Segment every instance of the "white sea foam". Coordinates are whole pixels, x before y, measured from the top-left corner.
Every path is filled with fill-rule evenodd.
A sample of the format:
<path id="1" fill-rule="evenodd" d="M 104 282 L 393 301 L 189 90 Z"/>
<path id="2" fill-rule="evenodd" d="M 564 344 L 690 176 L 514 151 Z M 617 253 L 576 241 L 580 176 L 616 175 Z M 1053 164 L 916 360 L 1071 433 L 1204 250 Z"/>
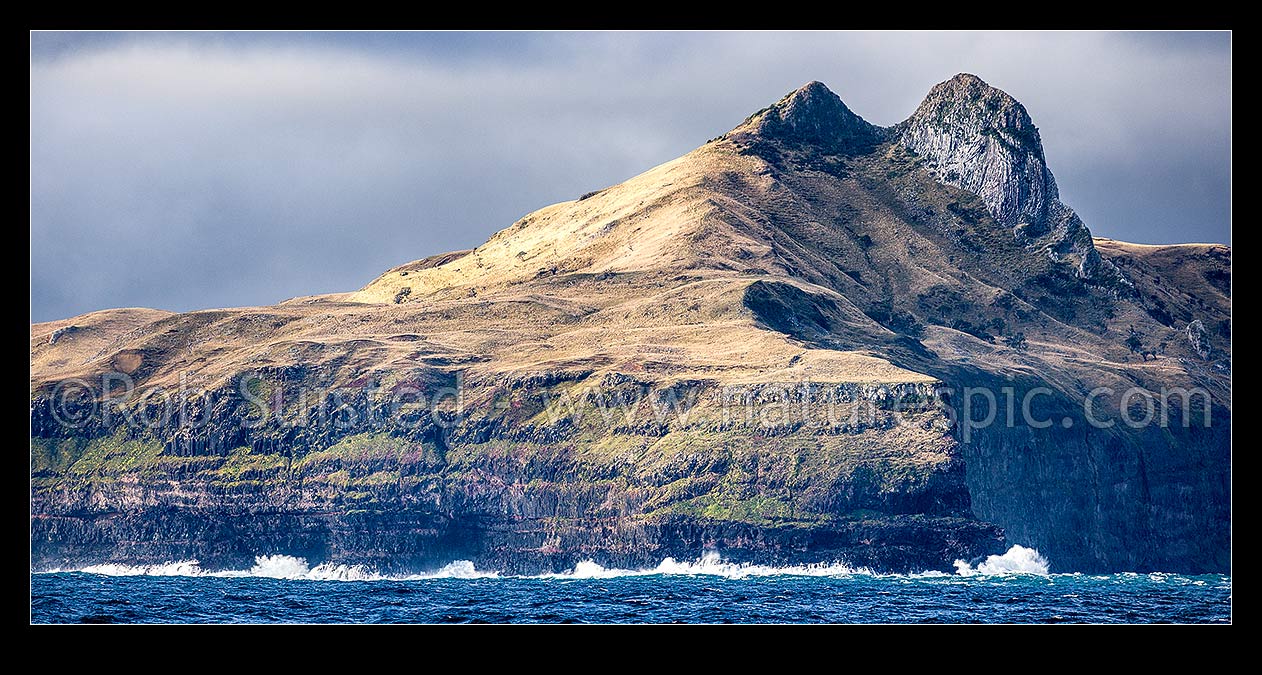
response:
<path id="1" fill-rule="evenodd" d="M 402 578 L 408 580 L 435 579 L 471 579 L 494 578 L 501 577 L 497 572 L 477 570 L 473 562 L 466 560 L 458 560 L 444 566 L 435 572 L 417 575 L 412 575 Z"/>
<path id="2" fill-rule="evenodd" d="M 173 562 L 157 565 L 100 564 L 73 570 L 55 570 L 51 572 L 75 571 L 112 576 L 184 576 L 253 577 L 298 580 L 349 581 L 502 578 L 498 572 L 477 569 L 472 562 L 465 560 L 455 561 L 431 573 L 402 576 L 380 575 L 360 565 L 339 565 L 324 563 L 313 567 L 303 558 L 283 555 L 257 556 L 255 564 L 248 570 L 206 571 L 196 560 Z M 608 568 L 590 560 L 581 561 L 571 570 L 525 577 L 544 579 L 591 579 L 659 575 L 714 576 L 733 578 L 776 576 L 841 576 L 872 573 L 868 570 L 837 563 L 796 565 L 779 567 L 724 561 L 717 552 L 708 551 L 695 561 L 680 561 L 668 557 L 654 568 L 634 569 Z M 926 572 L 924 576 L 943 575 L 937 572 Z"/>
<path id="3" fill-rule="evenodd" d="M 636 576 L 666 575 L 689 576 L 716 576 L 728 578 L 738 578 L 776 576 L 845 576 L 872 573 L 864 568 L 856 568 L 840 563 L 822 563 L 778 567 L 725 561 L 716 551 L 707 551 L 696 561 L 678 561 L 670 557 L 666 558 L 654 568 L 635 569 L 607 568 L 591 560 L 581 561 L 570 571 L 538 575 L 531 578 L 552 579 L 594 579 Z"/>
<path id="4" fill-rule="evenodd" d="M 305 578 L 312 573 L 306 559 L 285 555 L 257 556 L 255 565 L 242 576 L 260 577 L 282 579 L 298 579 Z"/>
<path id="5" fill-rule="evenodd" d="M 306 559 L 286 555 L 256 556 L 255 564 L 247 570 L 207 571 L 195 560 L 136 566 L 117 564 L 94 565 L 75 570 L 52 570 L 57 571 L 75 571 L 112 576 L 190 576 L 245 577 L 322 581 L 348 581 L 519 578 L 477 568 L 468 560 L 454 561 L 431 573 L 402 576 L 382 575 L 360 565 L 324 563 L 311 567 Z M 712 576 L 733 579 L 780 576 L 838 577 L 860 575 L 911 578 L 937 578 L 953 576 L 942 572 L 929 571 L 908 575 L 878 575 L 865 568 L 850 566 L 839 562 L 776 566 L 725 561 L 716 551 L 707 551 L 695 561 L 682 561 L 667 557 L 655 567 L 639 569 L 609 568 L 591 560 L 580 561 L 572 570 L 526 577 L 541 579 L 602 579 L 622 577 L 659 575 L 690 576 Z M 962 561 L 955 562 L 959 576 L 996 575 L 1018 573 L 1047 575 L 1048 563 L 1035 549 L 1015 546 L 1001 556 L 991 556 L 975 568 Z"/>
<path id="6" fill-rule="evenodd" d="M 179 561 L 156 565 L 148 565 L 134 566 L 119 564 L 102 564 L 85 567 L 76 571 L 109 576 L 201 576 L 205 574 L 197 561 Z"/>
<path id="7" fill-rule="evenodd" d="M 1014 544 L 1008 551 L 1001 555 L 992 555 L 975 567 L 962 560 L 957 560 L 954 564 L 959 576 L 983 576 L 1016 574 L 1049 575 L 1049 562 L 1035 549 L 1029 548 Z"/>
<path id="8" fill-rule="evenodd" d="M 369 580 L 384 578 L 358 565 L 340 565 L 325 563 L 312 568 L 304 558 L 283 555 L 257 556 L 254 565 L 248 570 L 207 571 L 195 560 L 172 562 L 155 565 L 145 565 L 103 564 L 84 567 L 77 570 L 52 570 L 56 571 L 74 571 L 111 576 L 177 576 L 200 577 L 256 577 L 265 578 L 350 581 Z"/>
<path id="9" fill-rule="evenodd" d="M 709 551 L 696 561 L 677 561 L 672 558 L 667 558 L 652 572 L 659 574 L 688 575 L 708 575 L 735 578 L 775 576 L 846 576 L 858 574 L 872 574 L 868 569 L 856 568 L 837 562 L 796 565 L 779 567 L 746 563 L 735 563 L 724 561 L 717 552 Z"/>

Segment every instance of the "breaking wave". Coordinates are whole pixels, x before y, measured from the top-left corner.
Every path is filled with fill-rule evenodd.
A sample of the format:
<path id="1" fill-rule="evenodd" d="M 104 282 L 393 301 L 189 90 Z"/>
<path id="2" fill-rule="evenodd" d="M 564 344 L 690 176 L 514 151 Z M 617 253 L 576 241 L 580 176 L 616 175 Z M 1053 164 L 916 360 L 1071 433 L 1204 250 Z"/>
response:
<path id="1" fill-rule="evenodd" d="M 492 578 L 500 575 L 495 573 L 476 570 L 471 561 L 455 561 L 432 573 L 406 576 L 392 576 L 379 574 L 361 565 L 352 565 L 324 563 L 311 567 L 304 558 L 284 555 L 257 556 L 254 565 L 248 570 L 209 571 L 202 568 L 198 561 L 184 561 L 153 565 L 142 565 L 104 564 L 88 566 L 75 570 L 53 570 L 49 573 L 74 571 L 109 576 L 180 576 L 203 577 L 244 577 L 322 581 L 361 581 L 451 578 Z"/>
<path id="2" fill-rule="evenodd" d="M 320 581 L 351 581 L 512 578 L 561 579 L 599 579 L 651 575 L 713 576 L 733 579 L 782 576 L 838 577 L 857 575 L 878 576 L 943 577 L 952 576 L 941 572 L 931 571 L 910 575 L 879 575 L 865 568 L 849 566 L 840 562 L 777 566 L 725 561 L 718 552 L 708 551 L 694 561 L 682 561 L 667 557 L 654 568 L 634 569 L 609 568 L 589 560 L 580 562 L 572 569 L 564 572 L 527 576 L 504 575 L 494 571 L 478 570 L 471 561 L 457 560 L 431 573 L 411 575 L 384 575 L 360 565 L 323 563 L 313 567 L 303 558 L 284 555 L 259 556 L 249 570 L 210 571 L 203 569 L 197 561 L 183 561 L 154 565 L 99 564 L 72 570 L 51 570 L 50 573 L 75 571 L 108 576 L 157 576 L 246 577 Z M 973 568 L 963 560 L 954 562 L 959 576 L 999 575 L 1018 573 L 1047 575 L 1048 563 L 1036 550 L 1014 545 L 1009 551 L 1000 556 L 991 556 Z"/>
<path id="3" fill-rule="evenodd" d="M 954 564 L 959 576 L 982 576 L 1020 574 L 1027 574 L 1047 576 L 1049 572 L 1049 562 L 1035 549 L 1029 548 L 1014 544 L 1008 551 L 1001 555 L 991 555 L 975 567 L 962 560 L 957 560 Z"/>
<path id="4" fill-rule="evenodd" d="M 735 579 L 751 577 L 786 576 L 843 576 L 859 574 L 872 575 L 869 570 L 838 563 L 808 564 L 781 567 L 724 561 L 717 552 L 709 551 L 694 561 L 679 561 L 668 557 L 654 568 L 636 569 L 607 568 L 591 560 L 579 562 L 573 569 L 563 572 L 524 576 L 508 575 L 477 569 L 472 562 L 465 560 L 455 561 L 431 573 L 401 576 L 381 575 L 359 565 L 338 565 L 326 563 L 311 567 L 305 559 L 286 555 L 259 556 L 250 570 L 210 571 L 203 569 L 197 561 L 184 561 L 155 565 L 140 565 L 106 564 L 87 566 L 76 570 L 52 570 L 51 573 L 75 571 L 110 576 L 161 576 L 248 577 L 326 581 L 353 581 L 498 578 L 502 577 L 548 579 L 593 579 L 661 575 L 716 576 Z"/>
<path id="5" fill-rule="evenodd" d="M 75 571 L 110 576 L 161 576 L 250 577 L 284 579 L 332 580 L 346 581 L 367 580 L 381 577 L 358 565 L 338 565 L 326 563 L 311 568 L 305 559 L 291 556 L 257 556 L 254 566 L 247 570 L 209 571 L 203 569 L 197 561 L 183 561 L 154 565 L 141 565 L 105 564 L 88 566 Z"/>
<path id="6" fill-rule="evenodd" d="M 157 565 L 146 565 L 134 566 L 119 564 L 102 564 L 89 566 L 76 570 L 51 570 L 52 573 L 64 571 L 75 571 L 108 576 L 201 576 L 203 572 L 196 561 L 181 561 Z"/>
<path id="7" fill-rule="evenodd" d="M 725 562 L 717 552 L 707 551 L 696 561 L 678 561 L 671 557 L 666 558 L 655 568 L 633 570 L 605 567 L 592 561 L 584 561 L 577 564 L 574 569 L 561 573 L 539 575 L 533 578 L 576 579 L 608 578 L 634 576 L 668 575 L 715 576 L 730 578 L 777 576 L 843 576 L 873 573 L 863 568 L 855 568 L 839 563 L 825 563 L 778 567 L 745 563 Z"/>

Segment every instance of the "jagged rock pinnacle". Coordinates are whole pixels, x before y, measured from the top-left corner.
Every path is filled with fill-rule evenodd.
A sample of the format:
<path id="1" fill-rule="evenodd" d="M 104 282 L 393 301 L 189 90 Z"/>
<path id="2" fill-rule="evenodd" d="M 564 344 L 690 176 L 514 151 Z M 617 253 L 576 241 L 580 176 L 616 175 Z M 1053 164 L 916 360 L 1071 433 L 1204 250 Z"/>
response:
<path id="1" fill-rule="evenodd" d="M 996 221 L 1013 229 L 1018 239 L 1056 259 L 1066 259 L 1075 264 L 1077 276 L 1128 285 L 1129 281 L 1110 263 L 1102 261 L 1092 243 L 1091 234 L 1073 210 L 1061 202 L 1055 180 L 1046 163 L 1040 135 L 1024 106 L 1004 91 L 991 86 L 975 75 L 962 73 L 934 86 L 913 115 L 895 128 L 898 143 L 928 159 L 940 182 L 973 192 L 981 198 Z"/>
<path id="2" fill-rule="evenodd" d="M 914 114 L 901 125 L 900 143 L 935 163 L 944 182 L 979 194 L 997 221 L 1010 227 L 1028 228 L 1034 236 L 1045 231 L 1051 205 L 1059 197 L 1056 183 L 1046 163 L 1039 133 L 1022 105 L 1005 92 L 989 85 L 975 75 L 963 73 L 933 87 Z"/>

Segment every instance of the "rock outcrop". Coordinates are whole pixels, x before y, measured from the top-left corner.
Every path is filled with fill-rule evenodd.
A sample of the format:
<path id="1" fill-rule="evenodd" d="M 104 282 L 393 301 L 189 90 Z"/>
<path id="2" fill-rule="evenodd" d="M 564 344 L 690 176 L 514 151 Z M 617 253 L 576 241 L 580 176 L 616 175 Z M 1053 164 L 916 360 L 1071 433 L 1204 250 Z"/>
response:
<path id="1" fill-rule="evenodd" d="M 928 165 L 941 182 L 967 190 L 981 197 L 995 221 L 1011 228 L 1018 239 L 1057 258 L 1072 260 L 1079 277 L 1125 284 L 1117 269 L 1101 260 L 1092 243 L 1090 233 L 1072 209 L 1062 203 L 1053 174 L 1047 166 L 1039 132 L 1024 107 L 1005 92 L 990 86 L 973 74 L 961 74 L 935 86 L 913 115 L 895 128 L 900 145 L 928 159 Z"/>
<path id="2" fill-rule="evenodd" d="M 1211 355 L 1212 351 L 1203 322 L 1198 318 L 1187 325 L 1186 330 L 1187 338 L 1194 352 L 1203 359 L 1208 359 Z"/>

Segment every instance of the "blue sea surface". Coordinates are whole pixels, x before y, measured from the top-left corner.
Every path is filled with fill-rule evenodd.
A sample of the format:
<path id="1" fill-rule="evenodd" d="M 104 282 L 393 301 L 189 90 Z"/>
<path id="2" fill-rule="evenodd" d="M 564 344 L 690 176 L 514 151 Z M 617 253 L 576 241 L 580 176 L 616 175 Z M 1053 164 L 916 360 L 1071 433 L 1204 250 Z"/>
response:
<path id="1" fill-rule="evenodd" d="M 35 623 L 755 623 L 1225 623 L 1231 620 L 1231 578 L 1225 575 L 1123 574 L 1102 576 L 1017 574 L 910 576 L 855 574 L 825 575 L 778 574 L 738 575 L 641 573 L 591 577 L 556 575 L 545 577 L 440 577 L 401 579 L 345 580 L 282 579 L 254 576 L 192 576 L 112 575 L 79 571 L 31 575 L 31 620 Z"/>

